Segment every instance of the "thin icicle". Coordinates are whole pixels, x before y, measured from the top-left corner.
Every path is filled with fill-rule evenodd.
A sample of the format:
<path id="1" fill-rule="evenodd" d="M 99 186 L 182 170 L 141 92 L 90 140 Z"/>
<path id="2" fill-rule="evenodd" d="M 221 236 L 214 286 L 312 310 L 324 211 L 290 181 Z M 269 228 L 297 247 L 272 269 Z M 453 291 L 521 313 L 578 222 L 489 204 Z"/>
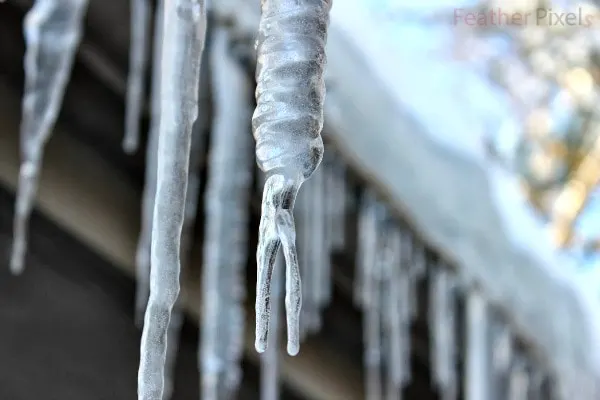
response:
<path id="1" fill-rule="evenodd" d="M 71 72 L 75 54 L 82 36 L 84 18 L 89 0 L 36 0 L 33 6 L 26 16 L 24 22 L 24 30 L 26 45 L 26 51 L 24 64 L 25 72 L 25 85 L 22 109 L 22 120 L 20 136 L 21 162 L 14 220 L 14 235 L 10 266 L 12 273 L 19 274 L 23 271 L 27 246 L 28 226 L 34 203 L 45 146 L 50 137 L 59 114 L 66 86 Z"/>
<path id="2" fill-rule="evenodd" d="M 202 398 L 206 400 L 230 398 L 234 396 L 241 380 L 241 359 L 243 347 L 244 319 L 244 273 L 246 258 L 246 228 L 249 220 L 248 207 L 252 182 L 253 148 L 252 138 L 248 134 L 251 111 L 248 107 L 248 99 L 251 93 L 248 80 L 241 66 L 231 54 L 230 37 L 226 27 L 217 24 L 213 31 L 214 36 L 210 52 L 210 63 L 215 105 L 212 133 L 209 174 L 206 195 L 206 224 L 203 267 L 204 307 L 201 338 Z"/>
<path id="3" fill-rule="evenodd" d="M 298 240 L 297 245 L 298 251 L 300 255 L 299 260 L 299 268 L 302 281 L 307 282 L 311 282 L 311 272 L 313 271 L 309 263 L 310 257 L 311 234 L 310 225 L 311 204 L 310 199 L 310 179 L 301 192 L 299 191 L 296 201 L 296 205 L 294 210 Z M 312 285 L 302 285 L 302 298 L 303 304 L 300 317 L 300 340 L 304 340 L 311 331 L 314 324 L 314 315 L 318 315 L 315 304 L 313 304 L 311 293 L 312 291 Z"/>
<path id="4" fill-rule="evenodd" d="M 442 266 L 433 270 L 430 276 L 429 296 L 430 312 L 430 326 L 432 330 L 432 337 L 433 347 L 431 364 L 433 368 L 433 378 L 444 400 L 456 400 L 458 393 L 458 386 L 456 368 L 456 348 L 455 331 L 456 327 L 454 287 L 450 273 L 446 267 Z"/>
<path id="5" fill-rule="evenodd" d="M 347 197 L 348 197 L 346 184 L 345 167 L 340 160 L 334 157 L 331 168 L 330 175 L 331 182 L 330 183 L 331 187 L 328 196 L 330 200 L 330 205 L 333 216 L 333 222 L 331 234 L 331 245 L 334 250 L 341 250 L 345 248 L 346 236 L 346 220 Z"/>
<path id="6" fill-rule="evenodd" d="M 324 190 L 324 167 L 315 172 L 309 184 L 311 188 L 310 193 L 311 206 L 310 207 L 310 234 L 312 238 L 310 248 L 310 258 L 307 266 L 312 269 L 312 274 L 313 281 L 308 283 L 312 289 L 317 309 L 317 321 L 318 325 L 314 326 L 315 333 L 320 330 L 322 323 L 321 311 L 324 305 L 328 302 L 330 277 L 329 256 L 327 252 L 325 231 L 326 229 L 326 200 Z"/>
<path id="7" fill-rule="evenodd" d="M 364 285 L 370 289 L 364 291 L 364 304 L 363 306 L 365 311 L 364 322 L 365 351 L 364 358 L 366 373 L 365 377 L 366 395 L 367 400 L 382 400 L 382 378 L 381 374 L 382 364 L 382 304 L 381 300 L 382 296 L 382 274 L 386 259 L 383 255 L 385 248 L 382 244 L 382 235 L 377 235 L 376 244 L 376 254 L 372 263 L 366 274 Z M 373 216 L 377 229 L 381 229 L 380 223 L 381 219 L 380 205 L 374 202 L 371 207 L 373 207 Z"/>
<path id="8" fill-rule="evenodd" d="M 355 303 L 359 305 L 366 305 L 366 299 L 372 297 L 372 287 L 369 283 L 367 276 L 375 261 L 377 244 L 377 225 L 375 199 L 372 193 L 366 192 L 362 197 L 359 204 L 358 217 L 358 228 L 357 261 L 354 283 L 354 295 Z"/>
<path id="9" fill-rule="evenodd" d="M 418 284 L 424 276 L 426 271 L 425 267 L 426 259 L 425 248 L 422 246 L 417 246 L 411 232 L 406 229 L 402 229 L 401 234 L 401 245 L 402 263 L 404 268 L 408 270 L 408 290 L 407 294 L 411 318 L 413 319 L 417 317 L 419 312 L 418 289 Z"/>
<path id="10" fill-rule="evenodd" d="M 127 87 L 125 136 L 123 142 L 123 149 L 128 153 L 135 153 L 139 147 L 140 127 L 140 121 L 146 99 L 146 95 L 144 90 L 148 56 L 150 25 L 150 0 L 130 0 L 130 34 L 129 73 Z"/>
<path id="11" fill-rule="evenodd" d="M 490 315 L 490 329 L 492 357 L 490 376 L 494 390 L 501 396 L 505 398 L 510 396 L 510 376 L 511 366 L 514 360 L 514 344 L 513 335 L 510 328 L 500 315 Z"/>
<path id="12" fill-rule="evenodd" d="M 513 364 L 510 370 L 509 389 L 509 400 L 528 400 L 529 383 L 529 379 L 528 375 L 525 361 L 518 357 Z"/>
<path id="13" fill-rule="evenodd" d="M 323 75 L 326 60 L 325 49 L 331 0 L 310 1 L 306 0 L 263 0 L 261 4 L 261 16 L 257 46 L 257 86 L 256 93 L 257 105 L 253 118 L 253 126 L 258 164 L 268 177 L 264 187 L 257 253 L 256 348 L 260 353 L 266 351 L 269 326 L 270 304 L 269 299 L 272 271 L 278 249 L 282 244 L 286 261 L 286 307 L 288 342 L 288 353 L 295 356 L 299 350 L 299 320 L 302 298 L 300 277 L 296 251 L 293 209 L 296 196 L 303 182 L 310 177 L 320 164 L 324 150 L 321 136 L 325 90 Z"/>
<path id="14" fill-rule="evenodd" d="M 273 272 L 273 277 L 271 319 L 270 334 L 268 340 L 268 348 L 265 353 L 261 356 L 261 367 L 260 400 L 279 400 L 279 350 L 280 352 L 279 337 L 280 321 L 282 314 L 280 310 L 281 299 L 283 290 L 283 278 L 282 273 L 284 261 L 282 253 L 277 257 L 276 266 Z"/>
<path id="15" fill-rule="evenodd" d="M 198 116 L 194 125 L 192 134 L 187 191 L 186 198 L 184 220 L 181 237 L 180 252 L 182 270 L 189 268 L 193 244 L 195 225 L 197 217 L 201 181 L 200 176 L 200 163 L 203 157 L 206 133 L 210 123 L 209 109 L 210 105 L 210 85 L 208 73 L 207 51 L 203 53 L 202 63 L 205 67 L 201 68 L 200 77 L 198 109 Z M 184 318 L 180 296 L 173 307 L 167 337 L 168 342 L 165 366 L 165 387 L 162 400 L 170 400 L 172 395 L 176 363 L 180 337 Z"/>
<path id="16" fill-rule="evenodd" d="M 330 304 L 332 293 L 332 277 L 331 254 L 331 231 L 328 226 L 329 212 L 328 198 L 329 194 L 327 190 L 328 184 L 328 169 L 322 168 L 318 170 L 313 178 L 317 191 L 315 194 L 315 206 L 311 212 L 319 218 L 314 222 L 317 222 L 313 232 L 314 237 L 321 237 L 322 239 L 318 247 L 320 249 L 319 262 L 312 267 L 317 269 L 321 278 L 320 283 L 320 296 L 319 301 L 320 309 L 320 313 Z"/>
<path id="17" fill-rule="evenodd" d="M 495 329 L 493 348 L 492 364 L 494 368 L 494 372 L 500 374 L 506 374 L 509 372 L 513 359 L 513 337 L 509 326 L 504 323 L 497 321 L 495 324 Z"/>
<path id="18" fill-rule="evenodd" d="M 401 399 L 404 386 L 411 380 L 410 361 L 410 320 L 409 305 L 407 304 L 408 284 L 407 270 L 401 267 L 401 234 L 399 228 L 391 225 L 386 233 L 388 245 L 385 250 L 384 283 L 387 288 L 384 307 L 384 321 L 387 333 L 388 362 L 387 369 L 388 373 L 386 398 L 390 400 Z"/>
<path id="19" fill-rule="evenodd" d="M 171 312 L 179 295 L 180 255 L 180 244 L 185 207 L 192 126 L 197 116 L 197 102 L 200 65 L 206 28 L 206 13 L 204 0 L 168 0 L 165 4 L 165 18 L 162 54 L 162 67 L 160 95 L 161 107 L 157 170 L 157 187 L 152 228 L 150 294 L 145 317 L 141 345 L 140 366 L 138 376 L 138 399 L 143 400 L 162 400 L 164 388 L 164 371 L 166 356 L 167 334 Z"/>
<path id="20" fill-rule="evenodd" d="M 467 294 L 466 314 L 465 379 L 465 400 L 489 400 L 488 383 L 488 371 L 487 336 L 486 332 L 487 326 L 487 309 L 485 301 L 478 292 L 472 292 Z"/>
<path id="21" fill-rule="evenodd" d="M 160 93 L 161 64 L 164 16 L 164 0 L 157 0 L 155 12 L 152 75 L 151 102 L 151 118 L 146 153 L 145 184 L 142 196 L 141 228 L 136 251 L 136 279 L 137 277 L 135 312 L 135 320 L 138 327 L 143 327 L 143 321 L 148 299 L 150 287 L 150 253 L 154 207 L 154 202 L 156 194 L 158 150 L 158 143 L 160 123 L 161 102 Z"/>
<path id="22" fill-rule="evenodd" d="M 321 303 L 319 298 L 322 287 L 320 280 L 321 275 L 319 255 L 321 251 L 322 240 L 323 238 L 319 231 L 315 232 L 320 228 L 320 222 L 319 217 L 322 210 L 319 200 L 319 180 L 317 175 L 305 183 L 302 192 L 298 197 L 302 199 L 302 204 L 298 205 L 301 218 L 298 233 L 303 235 L 298 241 L 299 248 L 302 255 L 301 264 L 302 264 L 301 279 L 306 283 L 302 288 L 302 297 L 303 305 L 301 314 L 302 322 L 301 320 L 302 339 L 306 335 L 318 332 L 322 326 L 321 315 Z M 314 174 L 318 175 L 319 171 Z"/>

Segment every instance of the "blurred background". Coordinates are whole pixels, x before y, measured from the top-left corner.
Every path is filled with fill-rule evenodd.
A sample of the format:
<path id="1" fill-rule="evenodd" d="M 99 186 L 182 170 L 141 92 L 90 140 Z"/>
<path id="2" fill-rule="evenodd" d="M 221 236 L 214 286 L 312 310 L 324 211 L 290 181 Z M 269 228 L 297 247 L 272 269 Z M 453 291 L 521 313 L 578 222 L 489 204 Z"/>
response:
<path id="1" fill-rule="evenodd" d="M 329 38 L 324 138 L 327 155 L 321 177 L 308 182 L 300 206 L 304 213 L 321 212 L 302 229 L 321 229 L 323 248 L 304 241 L 299 256 L 312 260 L 317 246 L 326 256 L 302 270 L 305 275 L 323 270 L 329 296 L 314 299 L 305 293 L 305 337 L 298 357 L 288 357 L 283 348 L 267 361 L 254 351 L 255 254 L 262 187 L 260 171 L 254 169 L 248 203 L 245 348 L 238 399 L 401 399 L 550 399 L 568 393 L 571 398 L 598 398 L 581 388 L 600 377 L 599 225 L 598 221 L 600 162 L 598 81 L 600 77 L 600 14 L 595 4 L 571 1 L 498 0 L 478 3 L 446 0 L 396 1 L 334 1 Z M 62 399 L 134 399 L 136 392 L 140 329 L 134 324 L 135 264 L 146 163 L 146 134 L 150 125 L 150 101 L 143 103 L 141 148 L 132 156 L 122 151 L 130 39 L 130 7 L 126 1 L 90 0 L 82 39 L 54 133 L 47 147 L 31 232 L 25 273 L 13 277 L 8 270 L 15 194 L 19 168 L 19 129 L 24 81 L 23 19 L 33 2 L 28 0 L 0 1 L 0 327 L 0 400 Z M 205 199 L 211 168 L 211 122 L 216 95 L 222 88 L 212 86 L 204 93 L 207 124 L 192 165 L 199 183 L 198 211 L 192 228 L 190 258 L 182 274 L 182 295 L 185 315 L 177 357 L 173 399 L 200 399 L 197 345 L 202 306 L 203 247 L 206 221 L 210 218 Z M 259 10 L 258 5 L 229 0 L 211 9 L 209 28 L 225 27 L 230 31 L 229 53 L 254 85 L 254 37 Z M 384 243 L 390 231 L 401 238 L 402 250 L 391 254 Z M 410 280 L 390 279 L 381 263 L 407 272 Z M 334 227 L 319 225 L 319 219 L 333 221 Z M 251 94 L 246 101 L 250 111 L 254 106 Z M 584 378 L 575 388 L 573 376 Z M 314 275 L 303 284 L 314 285 Z M 411 301 L 410 312 L 402 310 Z"/>

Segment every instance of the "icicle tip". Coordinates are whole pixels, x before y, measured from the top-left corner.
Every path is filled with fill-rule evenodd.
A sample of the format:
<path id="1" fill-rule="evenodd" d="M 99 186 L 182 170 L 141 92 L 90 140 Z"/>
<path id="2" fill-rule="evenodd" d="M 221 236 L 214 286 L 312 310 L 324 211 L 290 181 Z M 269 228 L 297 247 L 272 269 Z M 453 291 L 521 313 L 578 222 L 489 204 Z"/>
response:
<path id="1" fill-rule="evenodd" d="M 130 137 L 128 136 L 123 140 L 122 145 L 123 150 L 126 154 L 131 155 L 135 154 L 138 150 L 139 144 L 138 138 L 136 137 Z"/>

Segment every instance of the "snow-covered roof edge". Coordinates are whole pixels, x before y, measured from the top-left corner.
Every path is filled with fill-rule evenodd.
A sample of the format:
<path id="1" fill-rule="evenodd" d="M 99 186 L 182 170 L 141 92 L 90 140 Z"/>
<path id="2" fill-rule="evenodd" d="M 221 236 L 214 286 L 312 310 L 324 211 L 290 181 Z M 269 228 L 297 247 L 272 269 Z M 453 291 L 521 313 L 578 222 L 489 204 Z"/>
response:
<path id="1" fill-rule="evenodd" d="M 418 121 L 390 96 L 386 86 L 368 66 L 363 52 L 353 41 L 349 33 L 333 22 L 328 39 L 328 70 L 334 85 L 327 95 L 326 110 L 326 124 L 333 128 L 330 133 L 347 155 L 355 160 L 392 201 L 408 216 L 413 225 L 433 247 L 452 260 L 467 283 L 481 288 L 487 298 L 510 314 L 517 329 L 533 343 L 556 371 L 577 371 L 600 377 L 598 346 L 600 335 L 593 313 L 596 306 L 595 300 L 582 294 L 567 272 L 551 270 L 536 255 L 512 241 L 495 198 L 495 188 L 486 170 L 479 164 L 436 141 Z"/>
<path id="2" fill-rule="evenodd" d="M 513 318 L 512 323 L 524 337 L 529 339 L 554 370 L 577 371 L 600 377 L 599 346 L 600 331 L 590 316 L 591 300 L 582 297 L 571 281 L 558 273 L 552 273 L 532 254 L 514 244 L 506 230 L 494 199 L 487 173 L 481 166 L 435 141 L 420 123 L 389 95 L 388 88 L 367 64 L 365 54 L 358 39 L 362 31 L 355 21 L 343 21 L 343 13 L 332 19 L 328 41 L 328 74 L 330 86 L 326 99 L 325 121 L 329 133 L 346 156 L 351 158 L 410 220 L 414 228 L 436 249 L 454 263 L 467 284 L 480 287 L 491 302 L 501 307 Z M 243 34 L 255 35 L 260 9 L 256 3 L 239 0 L 224 0 L 210 4 L 217 15 L 234 20 L 236 27 Z"/>

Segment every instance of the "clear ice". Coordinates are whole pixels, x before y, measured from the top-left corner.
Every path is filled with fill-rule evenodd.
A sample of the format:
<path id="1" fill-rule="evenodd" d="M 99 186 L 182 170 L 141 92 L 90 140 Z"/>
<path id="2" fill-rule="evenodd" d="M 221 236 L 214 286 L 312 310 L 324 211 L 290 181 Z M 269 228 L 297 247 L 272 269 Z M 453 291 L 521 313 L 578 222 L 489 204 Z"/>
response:
<path id="1" fill-rule="evenodd" d="M 283 290 L 283 258 L 281 254 L 277 257 L 276 266 L 273 272 L 272 299 L 273 301 L 271 310 L 270 333 L 268 340 L 268 348 L 261 356 L 260 400 L 279 400 L 280 396 L 279 389 L 279 354 L 280 350 L 279 341 L 280 322 L 282 314 L 280 309 L 281 297 Z"/>
<path id="2" fill-rule="evenodd" d="M 161 107 L 160 88 L 163 32 L 164 16 L 164 0 L 158 0 L 155 11 L 152 75 L 151 102 L 151 118 L 146 151 L 145 183 L 142 198 L 141 228 L 136 251 L 136 275 L 137 279 L 135 313 L 135 319 L 138 326 L 143 327 L 143 321 L 148 299 L 150 287 L 150 254 L 154 205 L 156 193 L 157 175 L 158 143 L 160 123 Z"/>
<path id="3" fill-rule="evenodd" d="M 323 156 L 323 142 L 320 134 L 323 126 L 323 107 L 325 92 L 323 73 L 326 61 L 325 48 L 331 0 L 312 1 L 306 0 L 263 0 L 261 4 L 261 15 L 257 45 L 256 97 L 257 105 L 252 121 L 259 167 L 268 176 L 264 187 L 257 256 L 256 335 L 255 348 L 262 353 L 267 347 L 270 312 L 270 291 L 272 272 L 277 252 L 282 244 L 286 263 L 286 308 L 288 343 L 287 350 L 290 355 L 296 355 L 299 350 L 299 321 L 302 298 L 300 276 L 296 251 L 296 237 L 293 213 L 295 199 L 302 183 L 312 175 L 319 165 Z"/>
<path id="4" fill-rule="evenodd" d="M 242 67 L 231 53 L 231 36 L 225 26 L 215 25 L 209 51 L 210 68 L 214 93 L 214 114 L 211 135 L 211 147 L 205 205 L 206 220 L 204 242 L 203 278 L 204 312 L 202 318 L 201 347 L 200 353 L 202 374 L 201 380 L 203 400 L 233 398 L 241 381 L 241 360 L 243 351 L 245 310 L 243 304 L 245 297 L 245 267 L 247 255 L 247 239 L 246 229 L 249 221 L 248 206 L 252 187 L 253 153 L 252 139 L 249 134 L 251 111 L 248 100 L 251 94 L 250 83 Z"/>
<path id="5" fill-rule="evenodd" d="M 150 0 L 130 0 L 130 33 L 131 37 L 130 44 L 129 67 L 129 73 L 127 87 L 125 131 L 125 135 L 123 145 L 124 150 L 128 153 L 133 153 L 137 151 L 139 144 L 140 119 L 145 103 L 145 80 L 148 57 L 150 25 L 150 13 L 151 7 Z"/>
<path id="6" fill-rule="evenodd" d="M 144 321 L 144 327 L 142 335 L 140 365 L 138 376 L 138 400 L 162 400 L 164 389 L 164 371 L 166 358 L 167 334 L 172 310 L 179 296 L 180 254 L 181 235 L 184 221 L 192 127 L 198 112 L 198 91 L 200 67 L 206 30 L 206 8 L 203 0 L 167 0 L 165 4 L 165 10 L 160 87 L 161 106 L 158 144 L 157 183 L 152 229 L 150 285 L 150 294 Z"/>
<path id="7" fill-rule="evenodd" d="M 26 49 L 24 64 L 25 72 L 25 82 L 20 140 L 21 162 L 14 220 L 14 235 L 10 266 L 11 271 L 15 274 L 19 274 L 23 271 L 27 246 L 28 226 L 36 194 L 45 145 L 50 137 L 59 114 L 65 90 L 72 68 L 76 52 L 83 33 L 84 21 L 88 0 L 36 0 L 33 6 L 27 14 L 24 21 L 24 30 Z"/>

